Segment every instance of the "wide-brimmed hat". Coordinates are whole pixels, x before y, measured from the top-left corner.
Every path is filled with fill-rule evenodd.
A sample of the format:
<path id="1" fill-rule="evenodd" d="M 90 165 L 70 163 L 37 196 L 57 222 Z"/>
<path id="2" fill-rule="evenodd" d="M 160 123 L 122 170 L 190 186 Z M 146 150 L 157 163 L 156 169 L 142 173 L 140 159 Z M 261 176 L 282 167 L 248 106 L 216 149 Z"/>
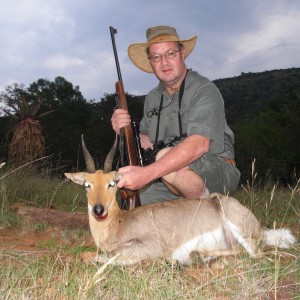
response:
<path id="1" fill-rule="evenodd" d="M 128 55 L 133 64 L 142 70 L 146 72 L 153 73 L 153 71 L 148 58 L 147 53 L 147 49 L 150 45 L 154 43 L 167 42 L 180 42 L 186 50 L 186 58 L 191 53 L 195 45 L 197 38 L 197 36 L 185 40 L 181 40 L 178 35 L 175 28 L 168 26 L 157 26 L 148 28 L 146 32 L 147 42 L 143 43 L 137 43 L 129 45 L 128 50 Z"/>

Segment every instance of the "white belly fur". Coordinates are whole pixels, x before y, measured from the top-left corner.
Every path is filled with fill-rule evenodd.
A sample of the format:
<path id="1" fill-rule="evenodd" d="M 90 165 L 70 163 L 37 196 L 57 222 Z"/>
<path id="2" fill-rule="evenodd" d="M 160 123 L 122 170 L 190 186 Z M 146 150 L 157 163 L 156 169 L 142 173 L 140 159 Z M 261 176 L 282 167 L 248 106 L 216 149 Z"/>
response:
<path id="1" fill-rule="evenodd" d="M 224 250 L 228 249 L 228 244 L 225 236 L 222 227 L 215 230 L 204 234 L 200 234 L 200 235 L 190 240 L 183 244 L 179 247 L 174 250 L 172 254 L 172 259 L 178 261 L 183 264 L 188 264 L 190 259 L 189 256 L 192 251 L 196 251 L 201 252 L 217 250 Z"/>

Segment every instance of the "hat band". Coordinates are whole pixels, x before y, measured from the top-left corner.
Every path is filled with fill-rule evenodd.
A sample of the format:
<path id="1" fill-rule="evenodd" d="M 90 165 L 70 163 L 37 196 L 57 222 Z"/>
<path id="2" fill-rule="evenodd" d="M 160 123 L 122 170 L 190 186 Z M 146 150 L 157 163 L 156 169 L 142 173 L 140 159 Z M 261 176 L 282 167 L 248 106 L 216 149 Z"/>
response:
<path id="1" fill-rule="evenodd" d="M 164 41 L 166 42 L 171 41 L 179 41 L 179 38 L 175 36 L 166 35 L 163 35 L 156 37 L 149 41 L 149 43 L 156 43 Z"/>

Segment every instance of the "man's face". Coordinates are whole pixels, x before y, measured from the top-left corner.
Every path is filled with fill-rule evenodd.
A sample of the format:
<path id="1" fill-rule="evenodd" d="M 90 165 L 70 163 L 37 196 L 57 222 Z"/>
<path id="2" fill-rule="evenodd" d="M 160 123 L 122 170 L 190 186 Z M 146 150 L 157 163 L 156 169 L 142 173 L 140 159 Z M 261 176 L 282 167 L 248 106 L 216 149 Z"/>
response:
<path id="1" fill-rule="evenodd" d="M 150 58 L 150 63 L 152 67 L 154 73 L 158 79 L 162 81 L 168 86 L 176 85 L 177 82 L 184 77 L 186 69 L 185 63 L 184 61 L 186 52 L 183 47 L 180 52 L 180 47 L 177 42 L 164 42 L 160 43 L 156 43 L 149 46 L 149 57 L 160 56 L 161 61 L 157 62 L 153 62 Z M 173 52 L 177 51 L 175 57 L 171 58 L 166 58 L 165 54 L 171 52 L 169 51 Z"/>

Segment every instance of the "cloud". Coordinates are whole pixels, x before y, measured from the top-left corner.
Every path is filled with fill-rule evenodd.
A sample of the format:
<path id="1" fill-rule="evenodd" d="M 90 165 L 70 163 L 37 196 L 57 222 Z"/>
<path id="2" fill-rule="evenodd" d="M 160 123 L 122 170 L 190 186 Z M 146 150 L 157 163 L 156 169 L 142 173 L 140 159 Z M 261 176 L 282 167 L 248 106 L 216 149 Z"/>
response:
<path id="1" fill-rule="evenodd" d="M 12 81 L 21 83 L 28 83 L 28 80 L 35 80 L 41 77 L 39 71 L 43 65 L 43 60 L 48 54 L 56 49 L 63 49 L 63 45 L 72 37 L 73 23 L 59 1 L 48 1 L 28 0 L 18 1 L 12 0 L 10 1 L 2 1 L 1 5 L 0 34 L 1 53 L 0 60 L 2 67 L 2 74 L 0 80 L 2 86 L 8 82 L 12 85 Z M 60 30 L 63 27 L 68 29 L 64 31 Z"/>
<path id="2" fill-rule="evenodd" d="M 84 66 L 84 61 L 81 59 L 77 57 L 69 57 L 63 54 L 57 54 L 47 58 L 44 62 L 44 65 L 46 68 L 61 72 L 65 70 L 66 69 L 71 69 L 80 67 Z"/>
<path id="3" fill-rule="evenodd" d="M 231 59 L 232 63 L 238 61 L 257 53 L 263 53 L 267 51 L 272 51 L 279 47 L 284 47 L 288 46 L 292 44 L 298 44 L 300 41 L 299 39 L 300 25 L 299 21 L 300 17 L 300 12 L 290 12 L 287 14 L 282 14 L 278 15 L 266 16 L 265 20 L 262 22 L 261 26 L 258 31 L 252 33 L 246 34 L 242 34 L 235 37 L 235 51 L 234 55 Z"/>
<path id="4" fill-rule="evenodd" d="M 245 21 L 249 25 L 245 28 L 243 16 L 233 22 L 239 30 L 233 34 L 231 32 L 227 33 L 223 36 L 218 35 L 217 41 L 214 36 L 210 38 L 205 50 L 211 52 L 207 56 L 209 59 L 202 64 L 204 70 L 214 79 L 234 76 L 238 75 L 242 72 L 257 72 L 274 69 L 296 67 L 300 66 L 300 56 L 296 54 L 300 52 L 300 12 L 299 7 L 289 6 L 281 1 L 274 1 L 273 5 L 268 5 L 253 7 L 249 7 L 249 11 Z M 216 48 L 209 47 L 212 45 L 219 45 Z"/>

